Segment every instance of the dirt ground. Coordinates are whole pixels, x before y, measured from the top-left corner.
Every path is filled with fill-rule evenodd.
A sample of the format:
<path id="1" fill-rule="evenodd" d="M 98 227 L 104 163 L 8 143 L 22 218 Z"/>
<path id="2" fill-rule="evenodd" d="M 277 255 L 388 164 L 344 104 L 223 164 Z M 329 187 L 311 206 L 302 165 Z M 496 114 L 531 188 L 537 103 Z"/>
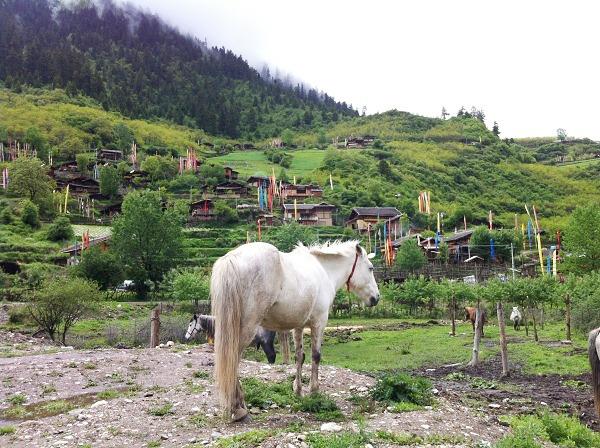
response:
<path id="1" fill-rule="evenodd" d="M 520 372 L 518 368 L 512 367 L 509 378 L 501 379 L 501 365 L 499 357 L 485 362 L 476 368 L 457 366 L 449 366 L 417 372 L 431 378 L 436 386 L 443 389 L 448 400 L 474 404 L 478 400 L 481 404 L 480 409 L 488 413 L 499 415 L 511 413 L 530 413 L 537 409 L 546 407 L 553 411 L 563 411 L 579 417 L 585 424 L 598 431 L 600 427 L 594 408 L 590 383 L 590 374 L 574 376 L 548 375 L 527 375 Z M 466 375 L 461 379 L 460 374 Z M 488 381 L 480 381 L 479 378 Z"/>
<path id="2" fill-rule="evenodd" d="M 16 394 L 26 395 L 25 406 L 35 412 L 35 418 L 28 420 L 3 420 L 0 425 L 13 425 L 16 430 L 13 434 L 0 437 L 0 447 L 145 447 L 150 446 L 173 447 L 211 446 L 219 438 L 256 429 L 269 429 L 275 434 L 259 445 L 265 447 L 307 447 L 306 436 L 310 431 L 320 431 L 322 423 L 315 420 L 311 415 L 285 408 L 270 409 L 253 415 L 253 421 L 242 424 L 225 424 L 220 418 L 212 378 L 213 355 L 208 346 L 190 347 L 176 345 L 172 348 L 154 349 L 113 349 L 86 351 L 66 350 L 48 354 L 30 354 L 9 358 L 0 358 L 0 412 L 9 406 L 8 399 Z M 439 445 L 453 447 L 492 443 L 503 435 L 508 429 L 498 423 L 494 413 L 482 413 L 456 400 L 454 386 L 448 384 L 448 389 L 439 386 L 437 405 L 430 409 L 405 413 L 392 413 L 381 407 L 365 417 L 366 429 L 407 434 L 457 436 L 466 439 L 465 445 Z M 352 395 L 366 394 L 375 382 L 373 378 L 340 368 L 321 366 L 321 390 L 334 398 L 347 419 L 339 424 L 346 431 L 358 431 L 357 422 L 352 417 L 356 407 L 348 400 Z M 294 373 L 294 366 L 272 366 L 245 360 L 241 368 L 242 377 L 252 376 L 267 381 L 282 381 Z M 51 411 L 41 411 L 48 402 L 62 398 L 76 408 L 54 416 Z M 156 410 L 168 403 L 172 404 L 171 412 L 157 417 Z M 97 396 L 103 391 L 127 391 L 112 397 Z M 388 443 L 373 443 L 377 447 L 394 446 Z M 309 373 L 310 366 L 305 366 L 305 374 Z M 24 339 L 18 344 L 29 345 Z"/>

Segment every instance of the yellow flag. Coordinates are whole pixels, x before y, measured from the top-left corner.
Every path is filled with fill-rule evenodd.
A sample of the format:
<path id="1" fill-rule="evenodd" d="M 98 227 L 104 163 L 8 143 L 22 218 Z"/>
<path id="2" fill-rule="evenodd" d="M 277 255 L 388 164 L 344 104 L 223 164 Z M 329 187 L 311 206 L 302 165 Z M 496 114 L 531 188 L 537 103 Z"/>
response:
<path id="1" fill-rule="evenodd" d="M 65 197 L 64 206 L 64 210 L 63 210 L 66 215 L 67 211 L 67 205 L 69 193 L 69 184 L 67 184 L 67 186 L 65 190 Z"/>
<path id="2" fill-rule="evenodd" d="M 539 233 L 537 233 L 537 239 L 536 237 L 538 248 L 538 252 L 540 264 L 542 275 L 545 275 L 545 272 L 543 262 L 542 249 L 541 238 Z"/>
<path id="3" fill-rule="evenodd" d="M 295 220 L 298 220 L 297 202 L 297 201 L 298 200 L 294 199 L 294 216 Z"/>

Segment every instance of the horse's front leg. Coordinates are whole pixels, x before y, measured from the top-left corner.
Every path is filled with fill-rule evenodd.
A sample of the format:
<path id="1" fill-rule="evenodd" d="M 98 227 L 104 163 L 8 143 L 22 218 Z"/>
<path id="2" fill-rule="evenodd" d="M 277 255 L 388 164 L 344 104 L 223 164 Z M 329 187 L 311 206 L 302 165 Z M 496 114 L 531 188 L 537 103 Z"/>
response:
<path id="1" fill-rule="evenodd" d="M 302 394 L 302 366 L 304 362 L 303 337 L 303 328 L 294 329 L 295 353 L 296 357 L 296 376 L 293 387 L 296 395 L 301 396 Z"/>
<path id="2" fill-rule="evenodd" d="M 324 324 L 319 324 L 311 327 L 311 339 L 312 357 L 311 372 L 310 389 L 311 393 L 318 392 L 319 388 L 319 384 L 318 371 L 321 358 L 321 348 L 324 328 Z"/>

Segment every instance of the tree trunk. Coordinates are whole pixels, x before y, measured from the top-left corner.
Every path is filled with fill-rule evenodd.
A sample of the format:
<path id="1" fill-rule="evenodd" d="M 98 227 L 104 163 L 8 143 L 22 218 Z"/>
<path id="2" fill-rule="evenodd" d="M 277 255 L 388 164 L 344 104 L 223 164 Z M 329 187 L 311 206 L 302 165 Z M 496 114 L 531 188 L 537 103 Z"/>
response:
<path id="1" fill-rule="evenodd" d="M 524 308 L 523 316 L 524 318 L 525 330 L 526 336 L 529 336 L 529 331 L 528 324 L 527 313 L 528 309 L 526 308 Z"/>
<path id="2" fill-rule="evenodd" d="M 534 308 L 532 311 L 532 322 L 534 334 L 534 339 L 537 343 L 539 340 L 537 331 L 536 318 L 535 313 L 536 315 L 536 311 Z"/>
<path id="3" fill-rule="evenodd" d="M 505 377 L 509 376 L 508 358 L 507 345 L 505 324 L 504 311 L 503 306 L 501 302 L 497 302 L 497 315 L 499 328 L 500 342 L 501 359 L 502 365 L 502 376 Z"/>
<path id="4" fill-rule="evenodd" d="M 540 311 L 540 326 L 541 330 L 544 330 L 545 316 L 544 307 L 542 307 Z"/>
<path id="5" fill-rule="evenodd" d="M 565 298 L 566 312 L 566 317 L 565 315 L 566 323 L 566 338 L 567 340 L 571 340 L 571 299 L 569 294 L 567 294 Z"/>
<path id="6" fill-rule="evenodd" d="M 454 295 L 452 296 L 451 309 L 451 335 L 454 336 L 456 335 L 456 299 Z"/>
<path id="7" fill-rule="evenodd" d="M 479 362 L 479 350 L 481 337 L 482 323 L 482 314 L 480 306 L 480 302 L 478 300 L 476 312 L 475 331 L 474 337 L 472 357 L 470 363 L 469 361 L 469 366 L 474 367 L 478 366 Z"/>
<path id="8" fill-rule="evenodd" d="M 160 320 L 159 315 L 160 317 L 160 309 L 157 307 L 151 311 L 151 325 L 150 344 L 150 348 L 154 348 L 159 345 Z"/>

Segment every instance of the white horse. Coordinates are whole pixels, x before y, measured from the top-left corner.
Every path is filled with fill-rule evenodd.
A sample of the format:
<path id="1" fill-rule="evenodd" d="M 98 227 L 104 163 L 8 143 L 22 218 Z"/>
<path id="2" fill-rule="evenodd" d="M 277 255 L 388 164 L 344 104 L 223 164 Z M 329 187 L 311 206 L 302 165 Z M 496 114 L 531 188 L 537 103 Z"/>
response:
<path id="1" fill-rule="evenodd" d="M 259 242 L 242 245 L 217 260 L 214 265 L 211 280 L 212 313 L 215 317 L 215 377 L 225 415 L 235 421 L 245 419 L 248 413 L 238 376 L 238 368 L 243 350 L 251 341 L 259 325 L 274 331 L 294 330 L 296 357 L 296 376 L 293 387 L 296 394 L 302 395 L 301 371 L 304 360 L 303 341 L 303 328 L 311 328 L 312 366 L 310 385 L 311 392 L 319 391 L 318 368 L 321 357 L 321 344 L 330 309 L 337 291 L 344 286 L 358 295 L 367 306 L 375 306 L 379 300 L 379 290 L 373 274 L 373 266 L 363 248 L 355 240 L 307 247 L 299 245 L 290 253 L 279 252 L 275 246 Z"/>
<path id="2" fill-rule="evenodd" d="M 596 328 L 589 333 L 588 348 L 588 356 L 592 372 L 592 385 L 594 401 L 597 414 L 600 416 L 600 357 L 599 359 L 600 351 L 600 338 L 598 337 L 600 333 L 600 328 Z"/>
<path id="3" fill-rule="evenodd" d="M 518 331 L 520 327 L 520 325 L 522 321 L 522 315 L 517 305 L 512 308 L 511 316 L 510 314 L 510 320 L 513 321 L 513 325 L 515 330 Z"/>

